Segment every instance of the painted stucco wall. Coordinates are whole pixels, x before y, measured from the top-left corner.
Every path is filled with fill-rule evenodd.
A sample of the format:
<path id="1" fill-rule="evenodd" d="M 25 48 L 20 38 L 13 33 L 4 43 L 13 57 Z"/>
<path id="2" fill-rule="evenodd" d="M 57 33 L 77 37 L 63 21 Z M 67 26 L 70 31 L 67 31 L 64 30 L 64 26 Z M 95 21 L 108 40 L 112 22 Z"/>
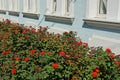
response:
<path id="1" fill-rule="evenodd" d="M 39 19 L 36 19 L 24 18 L 22 13 L 22 9 L 23 5 L 22 4 L 22 0 L 20 0 L 19 6 L 20 4 L 20 7 L 21 5 L 20 10 L 19 16 L 13 16 L 9 15 L 9 12 L 8 12 L 4 15 L 5 14 L 0 14 L 0 19 L 5 18 L 7 18 L 13 20 L 14 22 L 18 22 L 22 24 L 32 24 L 30 25 L 34 24 L 38 26 L 40 25 L 42 26 L 46 26 L 53 27 L 57 29 L 61 28 L 61 31 L 66 30 L 75 31 L 77 32 L 77 36 L 78 36 L 85 42 L 89 42 L 89 43 L 92 47 L 93 45 L 98 46 L 98 45 L 108 47 L 110 46 L 113 50 L 115 52 L 118 54 L 120 53 L 119 48 L 120 50 L 120 30 L 105 28 L 94 26 L 95 27 L 87 25 L 83 20 L 84 19 L 86 14 L 87 14 L 86 11 L 86 0 L 74 0 L 74 18 L 75 18 L 72 24 L 66 24 L 58 22 L 46 21 L 45 19 L 45 15 L 44 17 L 46 10 L 46 0 L 40 0 L 40 10 L 39 8 L 40 14 Z M 93 36 L 97 36 L 97 38 L 95 37 Z"/>

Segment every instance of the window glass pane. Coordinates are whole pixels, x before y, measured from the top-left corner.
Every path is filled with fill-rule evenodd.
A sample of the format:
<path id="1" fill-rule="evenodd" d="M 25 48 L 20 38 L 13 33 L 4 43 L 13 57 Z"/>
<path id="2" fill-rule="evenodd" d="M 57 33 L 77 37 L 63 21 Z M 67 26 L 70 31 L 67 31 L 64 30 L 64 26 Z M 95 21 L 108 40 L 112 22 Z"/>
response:
<path id="1" fill-rule="evenodd" d="M 0 0 L 0 9 L 3 10 L 5 9 L 5 0 Z"/>
<path id="2" fill-rule="evenodd" d="M 53 12 L 56 12 L 57 8 L 57 0 L 53 0 Z"/>
<path id="3" fill-rule="evenodd" d="M 99 14 L 106 14 L 107 12 L 107 0 L 99 0 Z"/>
<path id="4" fill-rule="evenodd" d="M 67 7 L 66 11 L 69 12 L 70 12 L 70 0 L 67 0 L 67 1 L 66 5 L 67 3 L 66 9 Z"/>
<path id="5" fill-rule="evenodd" d="M 28 0 L 28 11 L 30 11 L 31 7 L 30 9 L 31 0 Z"/>
<path id="6" fill-rule="evenodd" d="M 12 0 L 12 8 L 14 11 L 16 6 L 14 5 L 16 4 L 14 0 Z"/>

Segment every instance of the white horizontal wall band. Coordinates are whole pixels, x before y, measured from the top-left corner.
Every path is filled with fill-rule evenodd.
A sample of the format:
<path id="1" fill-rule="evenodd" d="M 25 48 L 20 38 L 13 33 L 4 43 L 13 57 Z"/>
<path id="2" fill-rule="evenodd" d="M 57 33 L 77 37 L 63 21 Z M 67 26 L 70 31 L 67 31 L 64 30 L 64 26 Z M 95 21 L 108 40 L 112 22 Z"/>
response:
<path id="1" fill-rule="evenodd" d="M 108 41 L 115 43 L 120 43 L 120 40 L 108 38 L 109 37 L 105 37 L 94 35 L 93 34 L 92 38 L 95 38 Z"/>

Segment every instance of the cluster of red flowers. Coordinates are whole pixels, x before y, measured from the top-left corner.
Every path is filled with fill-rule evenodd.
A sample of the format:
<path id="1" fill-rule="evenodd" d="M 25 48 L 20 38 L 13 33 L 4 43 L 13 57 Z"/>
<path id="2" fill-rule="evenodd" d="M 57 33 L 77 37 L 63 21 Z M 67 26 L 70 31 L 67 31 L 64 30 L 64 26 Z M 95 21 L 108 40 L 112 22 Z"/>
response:
<path id="1" fill-rule="evenodd" d="M 4 52 L 3 50 L 2 55 L 8 54 L 12 51 L 11 50 L 7 50 L 5 51 Z"/>
<path id="2" fill-rule="evenodd" d="M 20 57 L 16 57 L 15 61 L 16 59 L 16 61 L 20 61 L 22 59 Z M 24 61 L 28 62 L 30 60 L 28 59 L 30 58 L 26 57 L 25 56 Z M 11 60 L 15 60 L 13 59 L 15 58 L 11 58 Z"/>
<path id="3" fill-rule="evenodd" d="M 76 43 L 79 45 L 83 45 L 83 49 L 84 48 L 88 47 L 88 43 L 80 41 Z"/>
<path id="4" fill-rule="evenodd" d="M 112 52 L 110 48 L 106 48 L 106 50 L 105 51 L 109 53 L 111 53 Z"/>
<path id="5" fill-rule="evenodd" d="M 107 55 L 112 59 L 114 59 L 115 58 L 115 54 L 114 53 L 111 53 Z"/>
<path id="6" fill-rule="evenodd" d="M 36 51 L 37 50 L 33 49 L 29 51 L 32 53 L 35 53 Z"/>
<path id="7" fill-rule="evenodd" d="M 44 50 L 43 49 L 40 53 L 41 55 L 45 55 L 46 51 Z"/>
<path id="8" fill-rule="evenodd" d="M 11 71 L 12 74 L 16 74 L 17 73 L 17 69 L 15 68 L 14 67 Z"/>
<path id="9" fill-rule="evenodd" d="M 97 78 L 99 74 L 100 70 L 99 68 L 95 68 L 93 72 L 92 71 L 92 76 L 93 78 Z"/>
<path id="10" fill-rule="evenodd" d="M 28 33 L 29 29 L 25 28 L 24 28 L 22 32 L 22 34 L 24 34 Z"/>
<path id="11" fill-rule="evenodd" d="M 65 54 L 65 52 L 64 51 L 60 51 L 59 54 L 60 56 L 64 56 Z"/>
<path id="12" fill-rule="evenodd" d="M 119 66 L 120 66 L 120 61 L 114 61 L 114 65 L 115 64 Z"/>
<path id="13" fill-rule="evenodd" d="M 30 60 L 28 59 L 30 58 L 26 57 L 25 56 L 24 61 L 28 62 Z"/>
<path id="14" fill-rule="evenodd" d="M 70 56 L 66 54 L 65 53 L 64 51 L 60 51 L 59 54 L 60 56 L 64 56 L 65 58 L 69 58 Z"/>
<path id="15" fill-rule="evenodd" d="M 76 80 L 74 77 L 70 80 Z"/>
<path id="16" fill-rule="evenodd" d="M 44 50 L 40 51 L 41 56 L 42 55 L 45 55 L 47 53 L 45 52 L 47 51 Z M 36 53 L 38 51 L 34 49 L 33 49 L 29 51 L 31 52 L 29 53 Z M 52 53 L 50 52 L 48 52 L 49 57 Z"/>
<path id="17" fill-rule="evenodd" d="M 52 66 L 55 70 L 56 69 L 59 67 L 58 63 L 53 63 Z"/>

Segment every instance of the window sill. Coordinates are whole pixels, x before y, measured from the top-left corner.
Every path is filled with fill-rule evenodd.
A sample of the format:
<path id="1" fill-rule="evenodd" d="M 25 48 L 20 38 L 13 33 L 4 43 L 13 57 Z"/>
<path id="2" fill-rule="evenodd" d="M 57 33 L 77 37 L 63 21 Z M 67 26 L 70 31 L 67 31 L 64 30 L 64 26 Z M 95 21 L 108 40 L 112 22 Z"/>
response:
<path id="1" fill-rule="evenodd" d="M 68 16 L 61 16 L 49 14 L 46 14 L 45 16 L 45 20 L 57 22 L 68 24 L 72 24 L 74 20 L 74 17 Z"/>
<path id="2" fill-rule="evenodd" d="M 0 10 L 0 14 L 6 14 L 6 10 Z"/>
<path id="3" fill-rule="evenodd" d="M 23 17 L 35 19 L 39 19 L 40 14 L 38 13 L 25 12 L 23 12 Z"/>
<path id="4" fill-rule="evenodd" d="M 82 19 L 89 25 L 99 27 L 109 28 L 114 29 L 120 29 L 120 20 L 114 20 L 108 19 L 104 19 L 100 18 L 102 19 L 98 18 L 84 18 L 86 19 Z"/>
<path id="5" fill-rule="evenodd" d="M 18 16 L 19 16 L 19 11 L 8 11 L 9 13 L 9 15 Z"/>

